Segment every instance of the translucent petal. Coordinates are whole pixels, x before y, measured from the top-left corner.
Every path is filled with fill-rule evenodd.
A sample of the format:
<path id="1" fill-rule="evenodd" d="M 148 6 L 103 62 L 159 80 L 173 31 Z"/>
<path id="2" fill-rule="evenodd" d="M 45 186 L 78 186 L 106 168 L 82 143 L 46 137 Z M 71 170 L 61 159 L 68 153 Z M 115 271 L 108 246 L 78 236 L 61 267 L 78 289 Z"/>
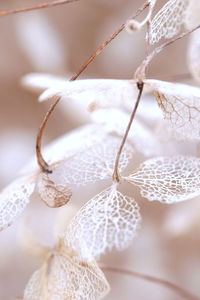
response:
<path id="1" fill-rule="evenodd" d="M 29 178 L 21 177 L 13 182 L 4 189 L 2 191 L 0 194 L 0 230 L 2 230 L 11 224 L 15 218 L 19 216 L 23 211 L 26 206 L 29 202 L 29 198 L 31 194 L 32 194 L 35 186 L 34 179 L 33 177 Z"/>
<path id="2" fill-rule="evenodd" d="M 44 156 L 45 158 L 48 162 L 50 164 L 56 163 L 62 161 L 78 152 L 80 152 L 89 147 L 95 144 L 104 140 L 107 135 L 105 131 L 103 131 L 102 127 L 95 124 L 89 124 L 91 125 L 84 126 L 72 131 L 61 137 L 57 139 L 49 145 L 44 149 Z"/>
<path id="3" fill-rule="evenodd" d="M 24 292 L 24 300 L 86 300 L 95 300 L 102 299 L 109 291 L 109 285 L 104 275 L 95 262 L 89 263 L 81 259 L 73 253 L 70 254 L 66 252 L 58 253 L 60 252 L 51 252 L 48 258 L 43 264 L 41 268 L 34 272 L 27 285 Z"/>
<path id="4" fill-rule="evenodd" d="M 186 85 L 167 82 L 155 80 L 146 80 L 146 83 L 150 85 L 154 90 L 155 94 L 158 104 L 162 110 L 165 118 L 173 129 L 175 137 L 181 139 L 199 139 L 200 137 L 200 89 L 198 88 Z"/>
<path id="5" fill-rule="evenodd" d="M 53 87 L 61 88 L 65 86 L 67 79 L 63 77 L 60 77 L 49 74 L 43 73 L 31 73 L 24 76 L 21 81 L 22 85 L 27 88 L 34 91 L 42 92 L 47 89 Z"/>
<path id="6" fill-rule="evenodd" d="M 195 157 L 179 156 L 172 157 L 159 157 L 151 159 L 146 161 L 134 172 L 126 178 L 129 182 L 133 184 L 138 186 L 141 190 L 141 195 L 151 201 L 157 200 L 158 201 L 168 203 L 168 204 L 182 201 L 193 198 L 200 195 L 200 159 Z"/>
<path id="7" fill-rule="evenodd" d="M 150 129 L 137 119 L 134 119 L 134 121 L 129 132 L 128 136 L 128 140 L 134 147 L 138 151 L 142 153 L 147 156 L 158 155 L 161 151 L 161 146 L 157 138 Z M 126 129 L 129 122 L 130 116 L 126 113 L 122 111 L 116 109 L 112 109 L 108 110 L 102 109 L 103 110 L 98 110 L 92 114 L 93 120 L 98 123 L 102 124 L 107 132 L 112 133 L 112 132 L 116 133 L 120 136 L 123 137 Z"/>
<path id="8" fill-rule="evenodd" d="M 60 96 L 63 100 L 70 99 L 84 103 L 87 108 L 88 106 L 91 111 L 97 108 L 111 107 L 115 106 L 124 107 L 132 107 L 136 99 L 138 92 L 135 81 L 127 80 L 105 79 L 86 79 L 88 80 L 67 81 L 65 87 L 53 87 L 47 90 L 40 96 L 39 100 L 43 101 Z"/>
<path id="9" fill-rule="evenodd" d="M 184 24 L 185 13 L 189 2 L 189 0 L 169 0 L 159 11 L 152 20 L 150 30 L 150 43 L 153 44 L 159 42 L 160 39 L 163 38 L 169 39 L 176 35 L 180 30 L 182 24 Z"/>
<path id="10" fill-rule="evenodd" d="M 115 163 L 116 156 L 121 142 L 120 138 L 110 136 L 104 140 L 89 147 L 82 151 L 78 152 L 67 159 L 55 168 L 52 174 L 49 174 L 49 177 L 52 181 L 71 186 L 72 184 L 77 185 L 85 185 L 90 183 L 94 183 L 100 180 L 111 178 Z M 121 172 L 128 164 L 132 156 L 133 150 L 131 146 L 126 145 L 124 149 L 120 158 L 119 167 L 119 172 Z"/>
<path id="11" fill-rule="evenodd" d="M 200 82 L 200 31 L 198 30 L 191 34 L 190 39 L 188 51 L 188 64 L 190 71 L 194 78 L 195 79 L 199 82 Z"/>
<path id="12" fill-rule="evenodd" d="M 85 259 L 90 260 L 94 257 L 97 258 L 107 250 L 111 250 L 113 247 L 119 250 L 123 250 L 128 246 L 135 235 L 141 219 L 138 206 L 134 199 L 123 195 L 117 190 L 115 184 L 100 193 L 86 203 L 79 211 L 71 221 L 65 235 L 65 243 L 77 251 Z"/>
<path id="13" fill-rule="evenodd" d="M 37 192 L 38 192 L 41 199 L 43 201 L 50 207 L 59 207 L 64 205 L 68 203 L 72 195 L 72 192 L 70 188 L 66 185 L 59 184 L 55 184 L 51 179 L 50 181 L 48 174 L 42 172 L 38 177 L 37 183 L 36 188 L 37 186 Z"/>
<path id="14" fill-rule="evenodd" d="M 71 131 L 68 133 L 58 138 L 46 146 L 43 150 L 43 156 L 50 166 L 61 162 L 65 159 L 68 158 L 78 152 L 82 151 L 86 148 L 98 142 L 100 142 L 106 138 L 107 134 L 102 127 L 95 124 L 91 124 L 89 125 L 83 126 Z M 35 170 L 38 173 L 38 167 L 35 156 L 34 159 L 26 166 L 21 170 L 20 175 L 24 175 Z"/>

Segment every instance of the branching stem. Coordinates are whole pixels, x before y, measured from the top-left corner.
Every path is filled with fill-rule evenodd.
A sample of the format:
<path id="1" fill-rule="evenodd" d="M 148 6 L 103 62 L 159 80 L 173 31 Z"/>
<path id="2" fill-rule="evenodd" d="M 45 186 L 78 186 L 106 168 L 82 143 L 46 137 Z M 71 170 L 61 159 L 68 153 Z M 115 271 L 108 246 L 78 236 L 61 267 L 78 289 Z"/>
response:
<path id="1" fill-rule="evenodd" d="M 52 105 L 47 112 L 43 121 L 39 129 L 39 131 L 37 137 L 36 146 L 36 150 L 37 160 L 40 167 L 43 172 L 51 173 L 52 171 L 47 163 L 44 159 L 41 152 L 41 143 L 44 130 L 47 122 L 49 118 L 53 112 L 57 104 L 60 100 L 60 98 L 58 98 Z M 125 23 L 123 23 L 107 40 L 100 45 L 97 49 L 88 59 L 82 66 L 78 72 L 69 80 L 73 81 L 77 79 L 81 74 L 88 66 L 103 50 L 112 40 L 118 36 L 120 32 L 122 32 L 125 27 Z M 145 8 L 149 6 L 149 1 L 146 1 L 143 5 L 143 6 L 138 9 L 132 18 L 132 19 L 137 17 L 138 16 L 143 12 Z"/>
<path id="2" fill-rule="evenodd" d="M 127 127 L 124 135 L 120 146 L 116 157 L 114 170 L 112 178 L 113 178 L 113 181 L 118 182 L 120 181 L 118 169 L 120 157 L 129 132 L 133 121 L 139 104 L 142 95 L 144 83 L 142 81 L 137 83 L 137 88 L 138 86 L 139 91 L 135 105 L 133 110 Z"/>
<path id="3" fill-rule="evenodd" d="M 161 285 L 171 290 L 184 299 L 191 300 L 200 300 L 200 298 L 194 295 L 193 295 L 184 289 L 166 280 L 162 279 L 152 276 L 140 273 L 133 271 L 128 270 L 115 267 L 112 267 L 104 265 L 105 266 L 101 266 L 102 269 L 109 272 L 119 273 L 121 274 L 139 278 L 154 283 Z"/>
<path id="4" fill-rule="evenodd" d="M 77 2 L 80 0 L 54 0 L 56 1 L 42 3 L 35 6 L 26 7 L 22 8 L 14 9 L 12 10 L 0 11 L 0 17 L 3 16 L 5 16 L 13 14 L 22 13 L 35 10 L 47 8 L 61 5 L 66 4 Z"/>
<path id="5" fill-rule="evenodd" d="M 135 79 L 141 81 L 145 79 L 146 75 L 146 69 L 149 64 L 154 57 L 162 51 L 168 46 L 177 41 L 188 35 L 196 30 L 200 28 L 200 25 L 197 26 L 191 30 L 184 32 L 172 39 L 164 43 L 156 48 L 148 55 L 146 57 L 142 62 L 135 72 L 134 77 Z"/>

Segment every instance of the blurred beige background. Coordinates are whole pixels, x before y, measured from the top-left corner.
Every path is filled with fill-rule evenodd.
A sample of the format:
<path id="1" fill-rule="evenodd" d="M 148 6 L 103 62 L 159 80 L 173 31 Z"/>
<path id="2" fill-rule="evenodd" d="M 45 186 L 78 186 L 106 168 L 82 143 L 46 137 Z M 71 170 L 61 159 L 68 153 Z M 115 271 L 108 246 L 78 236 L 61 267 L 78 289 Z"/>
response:
<path id="1" fill-rule="evenodd" d="M 18 171 L 35 153 L 35 138 L 40 124 L 49 104 L 37 104 L 37 95 L 24 90 L 20 85 L 21 76 L 31 72 L 43 72 L 61 75 L 67 78 L 78 70 L 81 65 L 104 40 L 128 18 L 143 1 L 115 0 L 80 0 L 79 2 L 59 7 L 0 18 L 0 176 L 0 184 L 1 188 L 14 179 Z M 199 259 L 200 247 L 200 225 L 197 221 L 198 215 L 194 218 L 196 223 L 192 224 L 193 212 L 200 210 L 198 198 L 192 202 L 178 204 L 170 207 L 156 203 L 150 203 L 145 200 L 139 201 L 144 221 L 138 236 L 134 241 L 131 247 L 124 252 L 106 256 L 104 260 L 110 265 L 114 264 L 166 279 L 178 284 L 195 293 L 200 295 L 200 263 Z M 144 54 L 144 31 L 130 35 L 124 31 L 104 51 L 88 68 L 80 78 L 131 78 L 136 68 L 143 58 Z M 33 259 L 23 252 L 17 243 L 19 222 L 0 234 L 0 299 L 7 300 L 23 294 L 23 289 L 30 275 L 39 263 L 37 259 Z M 149 300 L 177 300 L 182 298 L 162 287 L 136 279 L 123 277 L 106 273 L 112 287 L 112 291 L 106 299 Z M 169 47 L 152 62 L 149 69 L 149 77 L 161 79 L 171 75 L 187 73 L 186 56 L 186 38 Z M 45 131 L 45 143 L 81 124 L 76 115 L 65 114 L 58 106 Z M 42 2 L 38 1 L 22 1 L 0 0 L 0 10 L 25 6 Z M 164 1 L 158 1 L 158 9 Z M 184 229 L 184 221 L 190 225 Z M 178 224 L 179 216 L 183 217 Z M 135 198 L 140 198 L 137 192 Z M 181 229 L 179 234 L 179 223 Z"/>

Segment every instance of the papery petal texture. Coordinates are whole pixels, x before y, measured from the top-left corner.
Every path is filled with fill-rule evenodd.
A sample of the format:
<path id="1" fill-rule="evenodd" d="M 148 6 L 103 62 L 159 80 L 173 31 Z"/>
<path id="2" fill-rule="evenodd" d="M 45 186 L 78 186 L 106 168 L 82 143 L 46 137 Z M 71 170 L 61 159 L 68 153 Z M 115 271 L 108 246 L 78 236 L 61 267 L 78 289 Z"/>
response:
<path id="1" fill-rule="evenodd" d="M 95 300 L 102 299 L 109 291 L 109 285 L 104 275 L 97 265 L 94 261 L 89 263 L 81 259 L 73 253 L 69 254 L 65 251 L 62 253 L 49 254 L 48 260 L 44 262 L 40 268 L 34 272 L 27 285 L 24 292 L 24 300 L 72 300 L 70 299 L 79 300 Z"/>
<path id="2" fill-rule="evenodd" d="M 170 157 L 158 157 L 148 160 L 141 164 L 139 168 L 127 177 L 126 180 L 140 188 L 141 195 L 151 201 L 155 200 L 169 204 L 178 202 L 193 198 L 200 195 L 200 159 L 195 157 L 183 156 L 174 156 Z"/>
<path id="3" fill-rule="evenodd" d="M 74 185 L 78 186 L 98 182 L 98 181 L 111 178 L 114 170 L 116 156 L 122 139 L 115 137 L 111 136 L 107 136 L 106 139 L 102 140 L 101 143 L 97 143 L 89 147 L 82 151 L 78 152 L 74 155 L 71 156 L 55 168 L 52 174 L 49 174 L 49 179 L 55 182 L 59 182 L 61 184 Z M 126 145 L 121 155 L 119 163 L 119 172 L 125 169 L 129 162 L 132 157 L 133 150 L 132 146 Z"/>
<path id="4" fill-rule="evenodd" d="M 118 250 L 123 250 L 129 245 L 136 233 L 141 219 L 138 206 L 134 199 L 124 195 L 117 191 L 116 186 L 113 185 L 90 200 L 82 207 L 71 221 L 65 233 L 65 244 L 68 245 L 77 251 L 85 259 L 92 261 L 93 257 L 97 258 L 108 250 L 115 248 Z"/>
<path id="5" fill-rule="evenodd" d="M 154 44 L 158 42 L 163 38 L 169 39 L 175 36 L 180 31 L 181 25 L 183 25 L 184 24 L 185 16 L 188 4 L 189 4 L 189 0 L 169 0 L 158 12 L 153 19 L 151 23 L 150 32 L 150 44 Z"/>
<path id="6" fill-rule="evenodd" d="M 200 137 L 200 89 L 196 87 L 188 86 L 190 85 L 179 84 L 167 82 L 156 80 L 146 80 L 145 82 L 151 86 L 154 90 L 155 95 L 159 106 L 162 109 L 164 117 L 169 123 L 169 124 L 173 129 L 175 137 L 179 139 L 199 139 Z"/>
<path id="7" fill-rule="evenodd" d="M 21 177 L 13 182 L 1 191 L 0 196 L 0 230 L 2 230 L 10 225 L 14 220 L 16 218 L 21 214 L 29 202 L 29 198 L 33 192 L 35 187 L 34 178 L 34 177 L 27 178 L 25 177 Z"/>

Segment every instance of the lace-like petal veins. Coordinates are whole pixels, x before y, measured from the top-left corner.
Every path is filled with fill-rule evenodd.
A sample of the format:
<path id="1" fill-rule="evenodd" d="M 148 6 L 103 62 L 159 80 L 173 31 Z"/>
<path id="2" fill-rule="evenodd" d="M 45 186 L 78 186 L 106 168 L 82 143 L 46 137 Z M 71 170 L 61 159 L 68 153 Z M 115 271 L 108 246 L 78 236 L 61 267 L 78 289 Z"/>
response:
<path id="1" fill-rule="evenodd" d="M 189 0 L 169 0 L 159 11 L 155 16 L 152 21 L 151 23 L 150 34 L 150 43 L 153 44 L 159 42 L 161 38 L 164 38 L 169 39 L 176 35 L 180 30 L 181 26 L 184 22 L 185 17 L 185 13 L 189 2 Z"/>
<path id="2" fill-rule="evenodd" d="M 195 157 L 179 156 L 175 156 L 173 157 L 159 157 L 145 161 L 137 170 L 126 178 L 129 182 L 133 184 L 138 186 L 141 190 L 141 195 L 151 201 L 158 200 L 156 201 L 164 202 L 169 204 L 182 201 L 193 198 L 200 195 L 200 159 Z"/>
<path id="3" fill-rule="evenodd" d="M 176 84 L 162 81 L 154 80 L 146 80 L 146 83 L 150 85 L 154 90 L 159 107 L 163 110 L 164 118 L 168 121 L 174 132 L 174 136 L 179 139 L 200 139 L 200 89 L 195 87 L 190 86 L 181 84 Z"/>
<path id="4" fill-rule="evenodd" d="M 41 268 L 34 272 L 27 285 L 24 292 L 24 300 L 86 300 L 96 300 L 104 298 L 109 291 L 109 285 L 103 273 L 95 262 L 87 263 L 89 262 L 84 261 L 74 254 L 60 253 L 53 253 L 44 264 L 41 267 Z"/>
<path id="5" fill-rule="evenodd" d="M 200 4 L 199 0 L 189 0 L 189 3 L 186 11 L 185 20 L 185 24 L 186 28 L 190 30 L 199 25 L 200 15 Z"/>
<path id="6" fill-rule="evenodd" d="M 50 207 L 59 207 L 64 205 L 68 203 L 72 195 L 72 191 L 71 190 L 68 186 L 60 184 L 56 184 L 51 180 L 49 179 L 49 175 L 45 173 L 41 173 L 38 177 L 36 188 L 42 201 L 43 201 Z"/>
<path id="7" fill-rule="evenodd" d="M 96 124 L 91 124 L 79 128 L 59 138 L 45 148 L 44 152 L 44 156 L 50 165 L 51 164 L 52 164 L 63 161 L 64 159 L 68 158 L 73 155 L 84 150 L 85 149 L 103 141 L 106 137 L 107 136 L 106 132 L 103 131 L 101 126 L 97 126 Z"/>
<path id="8" fill-rule="evenodd" d="M 107 139 L 88 148 L 81 152 L 81 151 L 65 160 L 58 166 L 54 170 L 52 174 L 49 174 L 49 178 L 55 182 L 59 182 L 59 184 L 69 185 L 69 186 L 73 184 L 77 186 L 84 185 L 97 182 L 98 181 L 110 178 L 112 175 L 114 168 L 116 156 L 122 139 L 116 137 L 108 136 Z M 119 167 L 120 172 L 125 169 L 129 162 L 132 156 L 133 150 L 131 146 L 126 145 L 122 154 L 120 158 Z"/>
<path id="9" fill-rule="evenodd" d="M 151 130 L 141 122 L 137 119 L 135 119 L 133 125 L 132 125 L 128 135 L 128 140 L 134 147 L 138 151 L 142 153 L 147 156 L 156 155 L 161 153 L 161 146 L 158 140 Z M 112 133 L 116 133 L 120 136 L 123 137 L 125 131 L 129 121 L 130 117 L 128 114 L 116 109 L 111 109 L 107 110 L 103 109 L 102 110 L 98 110 L 92 114 L 93 120 L 98 123 L 104 126 L 105 131 Z"/>
<path id="10" fill-rule="evenodd" d="M 85 259 L 92 261 L 93 257 L 97 258 L 107 250 L 111 250 L 113 247 L 119 250 L 123 250 L 128 246 L 135 235 L 141 219 L 138 206 L 134 199 L 125 196 L 116 190 L 116 186 L 113 185 L 93 198 L 83 206 L 71 221 L 65 235 L 65 244 L 68 245 L 78 252 Z"/>
<path id="11" fill-rule="evenodd" d="M 32 194 L 35 186 L 34 179 L 30 177 L 30 178 L 21 177 L 13 182 L 4 189 L 2 191 L 0 194 L 0 230 L 2 230 L 11 224 L 15 218 L 19 216 L 23 211 L 26 206 L 29 202 L 29 198 L 31 194 Z"/>
<path id="12" fill-rule="evenodd" d="M 191 34 L 190 39 L 188 51 L 188 64 L 190 71 L 194 78 L 195 79 L 199 82 L 200 82 L 200 31 L 198 30 Z"/>

